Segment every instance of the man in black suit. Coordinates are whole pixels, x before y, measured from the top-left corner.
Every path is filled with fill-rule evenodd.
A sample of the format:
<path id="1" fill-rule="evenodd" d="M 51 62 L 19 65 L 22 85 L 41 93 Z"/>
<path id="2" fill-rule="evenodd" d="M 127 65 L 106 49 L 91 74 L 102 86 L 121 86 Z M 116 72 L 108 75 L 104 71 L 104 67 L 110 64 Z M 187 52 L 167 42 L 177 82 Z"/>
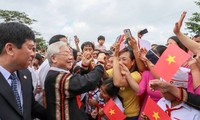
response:
<path id="1" fill-rule="evenodd" d="M 34 46 L 35 41 L 35 37 L 33 31 L 28 27 L 22 24 L 15 22 L 12 22 L 8 23 L 1 23 L 0 26 L 0 120 L 31 120 L 33 116 L 37 117 L 38 118 L 45 119 L 45 109 L 41 106 L 35 101 L 34 96 L 32 92 L 32 82 L 31 73 L 26 69 L 33 59 L 35 55 Z"/>

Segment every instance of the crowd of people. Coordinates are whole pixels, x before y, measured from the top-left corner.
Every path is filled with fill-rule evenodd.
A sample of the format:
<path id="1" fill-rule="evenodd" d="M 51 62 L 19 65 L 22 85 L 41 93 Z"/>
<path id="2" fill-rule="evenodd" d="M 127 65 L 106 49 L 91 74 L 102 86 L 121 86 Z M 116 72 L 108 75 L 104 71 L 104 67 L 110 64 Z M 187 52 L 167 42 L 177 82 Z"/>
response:
<path id="1" fill-rule="evenodd" d="M 107 120 L 109 119 L 104 112 L 104 106 L 111 98 L 123 114 L 126 116 L 125 120 L 149 120 L 149 116 L 143 112 L 147 101 L 149 97 L 161 107 L 172 120 L 200 120 L 200 114 L 200 53 L 199 49 L 200 35 L 195 35 L 192 39 L 183 34 L 180 30 L 185 16 L 187 12 L 183 12 L 179 20 L 175 25 L 173 31 L 176 36 L 170 36 L 165 45 L 152 44 L 151 50 L 160 58 L 169 45 L 176 45 L 181 49 L 192 56 L 191 58 L 182 65 L 169 83 L 161 79 L 159 75 L 153 70 L 155 64 L 146 57 L 148 50 L 140 46 L 133 36 L 127 41 L 125 36 L 124 40 L 126 45 L 122 47 L 122 43 L 116 41 L 109 49 L 105 47 L 105 37 L 102 35 L 98 36 L 96 45 L 89 41 L 84 42 L 79 46 L 79 39 L 76 35 L 75 40 L 76 49 L 69 46 L 67 36 L 59 34 L 55 35 L 49 40 L 49 45 L 44 55 L 36 49 L 35 36 L 32 30 L 27 26 L 17 22 L 3 23 L 0 24 L 0 105 L 0 120 L 33 120 L 31 119 L 48 120 Z M 142 36 L 139 30 L 137 38 L 141 40 Z M 181 82 L 180 85 L 176 81 Z"/>

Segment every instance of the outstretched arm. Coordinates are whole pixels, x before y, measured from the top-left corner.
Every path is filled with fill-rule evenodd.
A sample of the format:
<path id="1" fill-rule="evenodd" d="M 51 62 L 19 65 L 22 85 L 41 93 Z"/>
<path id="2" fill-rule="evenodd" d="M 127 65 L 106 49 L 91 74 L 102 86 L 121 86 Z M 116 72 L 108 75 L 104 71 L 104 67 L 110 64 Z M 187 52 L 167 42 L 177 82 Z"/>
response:
<path id="1" fill-rule="evenodd" d="M 113 67 L 113 82 L 115 86 L 119 87 L 123 87 L 128 86 L 128 83 L 122 75 L 121 72 L 119 62 L 119 43 L 116 43 L 114 46 L 114 50 L 115 48 L 114 52 Z"/>
<path id="2" fill-rule="evenodd" d="M 77 51 L 80 52 L 81 52 L 80 49 L 79 45 L 79 41 L 80 41 L 78 37 L 77 36 L 74 40 L 76 47 Z"/>
<path id="3" fill-rule="evenodd" d="M 133 51 L 133 52 L 135 59 L 139 72 L 144 72 L 142 71 L 147 70 L 147 67 L 146 69 L 145 65 L 141 59 L 139 58 L 139 54 L 140 52 L 135 38 L 132 37 L 130 40 L 130 46 L 132 47 Z"/>
<path id="4" fill-rule="evenodd" d="M 190 105 L 190 106 L 195 107 L 195 108 L 200 110 L 200 95 L 191 93 L 186 91 L 187 90 L 182 89 L 182 95 L 181 94 L 180 89 L 173 85 L 169 83 L 162 81 L 158 79 L 154 79 L 156 80 L 151 80 L 149 83 L 151 90 L 159 90 L 169 92 L 176 97 L 180 99 L 181 99 L 180 96 L 182 96 L 182 100 L 183 101 Z"/>
<path id="5" fill-rule="evenodd" d="M 175 26 L 173 30 L 176 35 L 183 44 L 185 46 L 189 49 L 195 54 L 197 54 L 198 50 L 200 49 L 200 45 L 194 41 L 192 40 L 181 32 L 180 30 L 184 19 L 186 15 L 186 12 L 184 11 L 181 16 L 178 22 L 175 23 Z"/>
<path id="6" fill-rule="evenodd" d="M 138 93 L 139 91 L 139 86 L 137 82 L 136 83 L 136 79 L 135 81 L 134 79 L 131 75 L 130 71 L 129 70 L 124 64 L 120 63 L 121 73 L 124 74 L 124 75 L 126 79 L 126 80 L 131 88 L 132 88 L 135 93 Z"/>

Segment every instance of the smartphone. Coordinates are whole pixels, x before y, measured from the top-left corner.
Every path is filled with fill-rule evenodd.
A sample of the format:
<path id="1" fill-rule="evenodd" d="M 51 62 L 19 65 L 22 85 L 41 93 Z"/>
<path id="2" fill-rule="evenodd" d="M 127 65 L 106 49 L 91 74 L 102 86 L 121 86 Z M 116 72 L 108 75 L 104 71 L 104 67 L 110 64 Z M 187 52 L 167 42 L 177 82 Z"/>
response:
<path id="1" fill-rule="evenodd" d="M 132 37 L 132 35 L 130 29 L 124 29 L 123 31 L 126 38 L 125 44 L 128 44 L 128 42 Z"/>
<path id="2" fill-rule="evenodd" d="M 130 29 L 124 29 L 124 31 L 123 31 L 126 38 L 126 39 L 130 39 L 132 36 Z"/>
<path id="3" fill-rule="evenodd" d="M 149 30 L 145 29 L 141 31 L 139 31 L 141 32 L 138 34 L 143 35 L 149 32 L 147 31 Z"/>
<path id="4" fill-rule="evenodd" d="M 146 55 L 146 58 L 150 61 L 155 65 L 159 59 L 159 57 L 153 50 L 149 50 Z"/>

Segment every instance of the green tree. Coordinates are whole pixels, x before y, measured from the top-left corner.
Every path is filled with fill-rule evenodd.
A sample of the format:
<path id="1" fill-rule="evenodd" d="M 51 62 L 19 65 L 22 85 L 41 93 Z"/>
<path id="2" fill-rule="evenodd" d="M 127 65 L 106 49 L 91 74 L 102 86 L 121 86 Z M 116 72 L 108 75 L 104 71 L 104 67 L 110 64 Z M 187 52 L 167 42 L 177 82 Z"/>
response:
<path id="1" fill-rule="evenodd" d="M 47 45 L 46 40 L 45 40 L 41 37 L 39 38 L 34 39 L 36 40 L 36 41 L 37 48 L 35 49 L 42 51 L 40 52 L 45 52 L 47 48 Z"/>
<path id="2" fill-rule="evenodd" d="M 186 26 L 188 30 L 189 28 L 189 32 L 196 34 L 200 34 L 200 13 L 198 12 L 194 12 L 196 13 L 193 13 L 191 18 L 188 19 L 188 22 L 186 22 Z M 200 0 L 196 1 L 195 0 L 196 5 L 200 8 Z"/>
<path id="3" fill-rule="evenodd" d="M 18 22 L 28 25 L 28 26 L 34 23 L 35 22 L 37 22 L 37 20 L 29 18 L 29 16 L 24 12 L 13 11 L 5 10 L 1 10 L 0 8 L 0 19 L 4 21 L 5 22 Z M 42 51 L 46 49 L 47 45 L 45 40 L 42 38 L 40 33 L 34 30 L 33 30 L 36 36 L 37 49 L 39 50 L 43 50 Z"/>
<path id="4" fill-rule="evenodd" d="M 29 25 L 33 24 L 33 22 L 37 22 L 35 21 L 37 20 L 29 18 L 29 16 L 24 12 L 13 11 L 5 10 L 1 10 L 0 8 L 0 19 L 3 19 L 4 22 L 9 22 L 14 21 L 19 22 L 24 24 Z"/>

